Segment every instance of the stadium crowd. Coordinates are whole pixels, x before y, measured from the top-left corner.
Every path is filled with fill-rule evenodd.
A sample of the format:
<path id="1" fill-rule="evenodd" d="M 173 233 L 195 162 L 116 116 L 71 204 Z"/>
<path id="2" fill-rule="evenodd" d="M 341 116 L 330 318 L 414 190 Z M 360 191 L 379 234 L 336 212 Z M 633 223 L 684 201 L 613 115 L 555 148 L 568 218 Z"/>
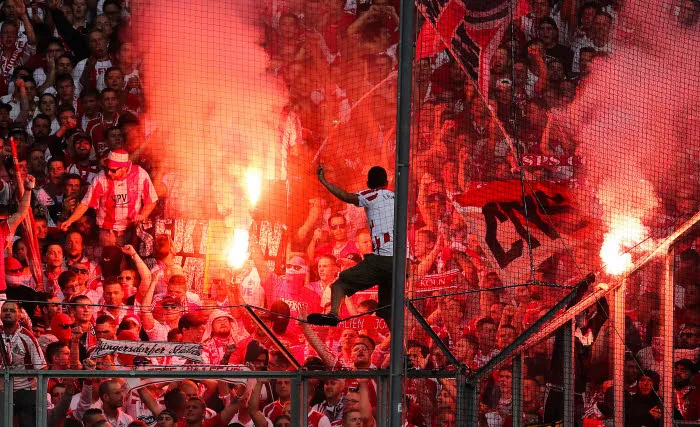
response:
<path id="1" fill-rule="evenodd" d="M 289 206 L 287 246 L 282 266 L 273 267 L 255 238 L 251 239 L 249 263 L 229 277 L 211 279 L 206 294 L 192 288 L 175 257 L 171 235 L 156 234 L 150 259 L 140 256 L 136 227 L 164 213 L 168 198 L 175 197 L 153 151 L 149 152 L 143 125 L 148 109 L 137 40 L 132 31 L 128 0 L 5 0 L 0 13 L 0 135 L 2 143 L 0 170 L 1 241 L 6 242 L 0 285 L 7 300 L 1 310 L 4 362 L 14 369 L 114 370 L 166 365 L 240 366 L 252 370 L 291 370 L 294 365 L 243 308 L 248 304 L 265 309 L 256 311 L 269 330 L 306 370 L 363 370 L 387 367 L 391 333 L 380 317 L 376 291 L 361 292 L 344 299 L 340 318 L 354 317 L 333 328 L 314 327 L 296 320 L 331 307 L 331 285 L 340 273 L 373 253 L 373 238 L 362 209 L 337 201 L 318 184 L 311 159 L 325 141 L 323 156 L 328 180 L 360 191 L 368 154 L 377 163 L 392 171 L 396 99 L 396 80 L 399 4 L 391 0 L 303 1 L 271 2 L 261 9 L 270 72 L 282 77 L 291 95 L 281 117 L 280 142 L 287 153 Z M 415 62 L 414 97 L 416 127 L 412 151 L 409 296 L 428 296 L 415 304 L 454 355 L 472 371 L 483 366 L 540 317 L 567 290 L 554 287 L 524 286 L 505 290 L 497 268 L 489 264 L 475 234 L 452 207 L 451 195 L 466 191 L 476 183 L 520 179 L 520 166 L 510 144 L 515 141 L 528 180 L 576 182 L 580 164 L 575 156 L 578 140 L 553 118 L 573 100 L 598 58 L 614 55 L 619 2 L 529 0 L 529 12 L 511 26 L 491 60 L 487 102 L 447 50 Z M 245 381 L 236 379 L 168 381 L 53 378 L 48 383 L 48 426 L 290 426 L 291 380 Z M 660 361 L 660 275 L 630 281 L 625 375 L 627 422 L 630 426 L 657 425 L 664 415 L 657 397 Z M 700 345 L 699 240 L 686 242 L 677 257 L 674 392 L 674 418 L 700 420 L 698 361 Z M 576 417 L 601 422 L 612 417 L 609 360 L 594 348 L 608 318 L 606 301 L 576 320 Z M 334 378 L 309 382 L 309 426 L 373 426 L 378 396 L 375 380 Z M 528 425 L 557 419 L 557 412 L 556 339 L 532 348 L 524 363 L 523 420 Z M 405 382 L 407 426 L 454 426 L 456 389 L 451 380 L 416 379 Z M 512 371 L 504 365 L 481 385 L 481 425 L 495 427 L 511 423 Z M 181 357 L 142 357 L 119 353 L 90 357 L 101 340 L 202 344 L 200 362 Z M 418 324 L 409 321 L 407 329 L 407 369 L 452 369 L 443 353 Z M 669 194 L 657 222 L 671 224 L 695 214 L 698 207 L 698 186 Z M 14 380 L 14 414 L 19 425 L 34 425 L 37 380 L 23 378 Z M 537 281 L 564 284 L 572 268 L 556 255 L 537 267 Z M 454 271 L 448 289 L 484 292 L 449 296 L 420 289 L 417 282 Z M 698 31 L 698 1 L 677 0 L 677 25 Z M 698 178 L 697 162 L 686 174 Z M 15 158 L 10 141 L 17 143 Z"/>

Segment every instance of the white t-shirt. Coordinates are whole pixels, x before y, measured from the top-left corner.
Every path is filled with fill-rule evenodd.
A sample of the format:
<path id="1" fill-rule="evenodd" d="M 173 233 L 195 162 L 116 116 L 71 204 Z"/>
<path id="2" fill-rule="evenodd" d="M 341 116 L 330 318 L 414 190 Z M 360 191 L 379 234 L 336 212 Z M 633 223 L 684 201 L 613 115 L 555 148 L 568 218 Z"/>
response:
<path id="1" fill-rule="evenodd" d="M 394 192 L 384 189 L 369 189 L 357 193 L 359 200 L 359 207 L 364 207 L 373 242 L 373 250 L 374 254 L 382 256 L 393 256 L 394 213 Z"/>
<path id="2" fill-rule="evenodd" d="M 100 80 L 100 76 L 104 74 L 106 70 L 113 66 L 112 61 L 108 59 L 104 61 L 98 61 L 95 66 L 95 77 L 96 89 L 100 92 L 106 87 L 104 83 L 104 79 Z M 87 62 L 87 58 L 77 63 L 72 73 L 73 78 L 74 82 L 77 82 L 76 87 L 76 95 L 79 95 L 83 88 L 80 82 L 81 77 Z"/>

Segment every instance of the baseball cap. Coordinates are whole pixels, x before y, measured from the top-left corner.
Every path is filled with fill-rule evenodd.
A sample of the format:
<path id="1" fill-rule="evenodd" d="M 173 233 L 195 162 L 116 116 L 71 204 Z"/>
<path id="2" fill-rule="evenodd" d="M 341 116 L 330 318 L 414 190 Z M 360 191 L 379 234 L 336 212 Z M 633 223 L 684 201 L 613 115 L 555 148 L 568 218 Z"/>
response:
<path id="1" fill-rule="evenodd" d="M 9 275 L 21 275 L 21 271 L 17 271 L 23 269 L 23 267 L 20 262 L 20 261 L 13 257 L 9 257 L 5 259 L 5 273 Z"/>
<path id="2" fill-rule="evenodd" d="M 4 110 L 10 111 L 12 110 L 12 106 L 10 104 L 2 102 L 0 102 L 0 109 L 6 109 Z"/>

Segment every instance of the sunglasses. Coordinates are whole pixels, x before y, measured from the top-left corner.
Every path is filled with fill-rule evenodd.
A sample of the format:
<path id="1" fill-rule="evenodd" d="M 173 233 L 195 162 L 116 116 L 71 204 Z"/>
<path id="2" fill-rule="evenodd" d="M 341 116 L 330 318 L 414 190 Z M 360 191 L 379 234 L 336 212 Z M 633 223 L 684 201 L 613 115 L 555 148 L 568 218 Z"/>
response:
<path id="1" fill-rule="evenodd" d="M 291 264 L 286 264 L 286 269 L 291 269 L 295 271 L 301 271 L 305 268 L 303 266 Z"/>
<path id="2" fill-rule="evenodd" d="M 109 173 L 114 173 L 118 172 L 121 168 L 107 168 L 107 171 L 111 172 Z"/>
<path id="3" fill-rule="evenodd" d="M 344 223 L 342 224 L 330 225 L 330 229 L 335 230 L 341 229 L 345 229 L 346 228 L 346 224 Z"/>
<path id="4" fill-rule="evenodd" d="M 176 305 L 172 304 L 168 304 L 163 306 L 163 309 L 175 309 L 180 308 Z"/>
<path id="5" fill-rule="evenodd" d="M 88 269 L 76 268 L 74 267 L 70 269 L 70 270 L 76 273 L 84 274 L 88 274 L 89 270 Z"/>
<path id="6" fill-rule="evenodd" d="M 12 274 L 16 274 L 21 273 L 23 269 L 19 268 L 21 269 L 17 269 L 7 270 L 7 273 Z"/>

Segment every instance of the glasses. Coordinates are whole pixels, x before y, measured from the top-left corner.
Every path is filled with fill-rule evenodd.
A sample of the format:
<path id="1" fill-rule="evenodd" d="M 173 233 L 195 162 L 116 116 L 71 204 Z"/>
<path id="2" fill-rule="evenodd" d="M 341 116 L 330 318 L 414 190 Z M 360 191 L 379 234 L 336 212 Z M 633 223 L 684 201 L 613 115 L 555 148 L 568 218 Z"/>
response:
<path id="1" fill-rule="evenodd" d="M 304 268 L 304 266 L 297 265 L 291 264 L 286 264 L 286 269 L 291 269 L 295 271 L 302 271 Z"/>
<path id="2" fill-rule="evenodd" d="M 167 304 L 169 305 L 165 305 L 164 304 L 163 309 L 175 309 L 180 308 L 176 305 L 172 304 Z"/>
<path id="3" fill-rule="evenodd" d="M 87 269 L 72 267 L 70 270 L 76 273 L 85 274 L 83 275 L 88 274 L 89 270 Z"/>
<path id="4" fill-rule="evenodd" d="M 332 230 L 344 229 L 346 228 L 346 224 L 344 223 L 342 224 L 329 225 Z"/>
<path id="5" fill-rule="evenodd" d="M 114 174 L 115 173 L 116 173 L 122 168 L 107 168 L 107 171 Z"/>

